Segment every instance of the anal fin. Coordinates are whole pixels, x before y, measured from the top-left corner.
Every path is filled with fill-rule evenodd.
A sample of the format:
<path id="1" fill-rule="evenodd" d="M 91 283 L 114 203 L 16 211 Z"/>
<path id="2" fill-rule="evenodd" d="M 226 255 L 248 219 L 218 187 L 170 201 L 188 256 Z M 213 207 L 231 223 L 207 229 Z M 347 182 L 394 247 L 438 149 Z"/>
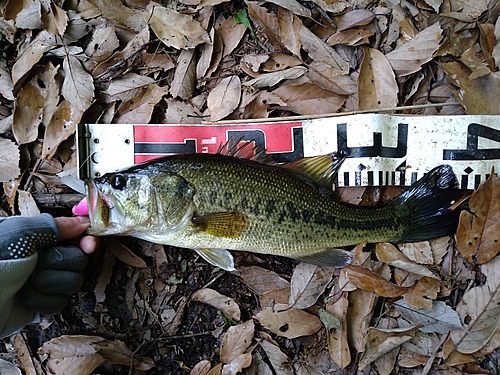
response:
<path id="1" fill-rule="evenodd" d="M 234 262 L 234 258 L 228 250 L 224 249 L 194 249 L 201 257 L 214 266 L 219 267 L 227 271 L 235 271 Z"/>
<path id="2" fill-rule="evenodd" d="M 348 265 L 352 262 L 353 256 L 351 252 L 344 250 L 331 248 L 333 249 L 328 249 L 309 255 L 305 256 L 293 257 L 298 260 L 322 266 L 332 267 L 337 268 L 341 268 Z"/>

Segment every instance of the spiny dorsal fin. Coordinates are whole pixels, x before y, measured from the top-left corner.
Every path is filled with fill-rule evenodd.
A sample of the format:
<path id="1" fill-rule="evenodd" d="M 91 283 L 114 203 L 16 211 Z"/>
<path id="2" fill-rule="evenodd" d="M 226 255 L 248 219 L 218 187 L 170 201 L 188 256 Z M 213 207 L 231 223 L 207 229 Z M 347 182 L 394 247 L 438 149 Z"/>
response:
<path id="1" fill-rule="evenodd" d="M 220 144 L 216 153 L 222 155 L 257 161 L 264 164 L 274 165 L 278 165 L 270 156 L 266 154 L 265 150 L 253 140 L 249 141 L 244 140 L 244 136 L 240 138 L 235 142 L 231 136 L 226 143 L 222 143 Z"/>
<path id="2" fill-rule="evenodd" d="M 231 238 L 235 238 L 244 233 L 248 226 L 249 222 L 248 217 L 243 214 L 235 212 L 217 212 L 193 217 L 193 221 L 197 226 L 198 230 L 211 235 L 219 237 Z"/>
<path id="3" fill-rule="evenodd" d="M 345 159 L 347 155 L 344 153 L 338 152 L 335 152 L 325 155 L 304 158 L 288 163 L 279 165 L 288 169 L 301 176 L 305 177 L 321 187 L 331 190 L 333 185 L 334 180 L 342 163 Z"/>

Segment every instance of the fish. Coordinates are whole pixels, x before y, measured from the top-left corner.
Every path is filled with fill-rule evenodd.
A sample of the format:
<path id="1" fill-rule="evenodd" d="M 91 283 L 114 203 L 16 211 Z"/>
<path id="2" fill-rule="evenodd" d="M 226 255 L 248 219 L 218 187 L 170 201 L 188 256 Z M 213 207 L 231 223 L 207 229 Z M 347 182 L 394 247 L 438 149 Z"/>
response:
<path id="1" fill-rule="evenodd" d="M 232 250 L 283 256 L 318 265 L 340 268 L 352 263 L 353 255 L 346 247 L 364 242 L 371 243 L 387 242 L 396 243 L 416 242 L 453 234 L 457 228 L 458 217 L 455 206 L 458 195 L 456 176 L 449 165 L 437 166 L 393 200 L 381 207 L 364 207 L 341 202 L 332 198 L 334 178 L 346 154 L 337 153 L 305 158 L 292 162 L 280 164 L 271 161 L 264 152 L 258 152 L 247 143 L 240 147 L 224 145 L 216 154 L 191 153 L 166 156 L 88 180 L 86 184 L 89 216 L 91 225 L 87 233 L 98 236 L 119 235 L 131 236 L 156 243 L 195 250 L 200 256 L 213 265 L 228 271 L 235 270 Z M 243 155 L 252 151 L 253 157 Z"/>

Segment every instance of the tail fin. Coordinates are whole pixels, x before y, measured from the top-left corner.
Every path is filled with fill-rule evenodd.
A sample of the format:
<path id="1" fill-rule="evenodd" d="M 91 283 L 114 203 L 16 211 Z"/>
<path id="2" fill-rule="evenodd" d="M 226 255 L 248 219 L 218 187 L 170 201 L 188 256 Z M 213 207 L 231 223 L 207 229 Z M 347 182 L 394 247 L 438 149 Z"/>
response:
<path id="1" fill-rule="evenodd" d="M 405 192 L 389 203 L 390 208 L 399 214 L 401 218 L 406 218 L 407 222 L 402 224 L 407 228 L 399 242 L 416 242 L 430 239 L 442 236 L 451 235 L 455 233 L 458 223 L 459 210 L 453 210 L 453 206 L 459 198 L 461 194 L 457 188 L 458 184 L 452 169 L 449 165 L 441 165 L 428 172 L 425 176 L 415 183 Z"/>

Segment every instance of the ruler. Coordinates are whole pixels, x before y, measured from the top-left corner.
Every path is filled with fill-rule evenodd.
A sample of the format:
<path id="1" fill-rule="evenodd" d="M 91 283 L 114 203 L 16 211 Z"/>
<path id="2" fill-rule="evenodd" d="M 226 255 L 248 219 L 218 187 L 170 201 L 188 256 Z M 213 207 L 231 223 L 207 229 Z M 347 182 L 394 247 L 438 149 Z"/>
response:
<path id="1" fill-rule="evenodd" d="M 82 124 L 78 130 L 79 178 L 91 178 L 162 156 L 181 153 L 215 153 L 219 145 L 231 138 L 235 140 L 242 138 L 260 145 L 278 162 L 287 162 L 310 156 L 315 156 L 337 151 L 344 151 L 348 156 L 340 169 L 335 186 L 410 185 L 435 166 L 443 164 L 451 165 L 462 189 L 474 189 L 489 176 L 493 167 L 500 170 L 500 116 L 399 116 L 379 114 L 359 114 L 298 121 L 277 121 L 236 124 L 203 124 L 199 125 L 169 124 Z"/>

